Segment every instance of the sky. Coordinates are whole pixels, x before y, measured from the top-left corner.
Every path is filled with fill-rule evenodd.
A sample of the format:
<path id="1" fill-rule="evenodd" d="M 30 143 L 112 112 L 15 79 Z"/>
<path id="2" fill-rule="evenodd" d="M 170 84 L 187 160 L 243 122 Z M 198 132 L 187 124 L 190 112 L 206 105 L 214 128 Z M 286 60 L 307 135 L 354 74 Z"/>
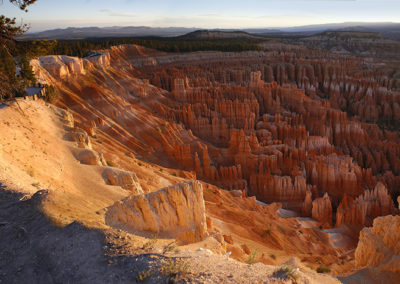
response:
<path id="1" fill-rule="evenodd" d="M 316 24 L 350 22 L 400 22 L 400 0 L 107 0 L 39 0 L 33 5 L 29 7 L 29 12 L 25 14 L 6 0 L 0 0 L 0 13 L 8 17 L 16 17 L 18 21 L 31 25 L 30 32 L 34 32 L 57 28 L 97 26 L 101 27 L 116 26 L 184 27 L 208 28 L 253 28 L 286 27 Z"/>

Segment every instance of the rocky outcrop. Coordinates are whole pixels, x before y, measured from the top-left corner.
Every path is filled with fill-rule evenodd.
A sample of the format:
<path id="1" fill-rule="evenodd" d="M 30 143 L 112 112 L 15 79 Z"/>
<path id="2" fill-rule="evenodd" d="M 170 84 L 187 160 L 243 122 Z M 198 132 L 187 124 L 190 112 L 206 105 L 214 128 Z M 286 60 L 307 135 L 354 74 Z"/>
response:
<path id="1" fill-rule="evenodd" d="M 78 160 L 83 164 L 88 165 L 93 165 L 106 166 L 106 162 L 102 154 L 92 150 L 88 149 L 83 149 L 85 150 L 74 151 L 77 159 Z"/>
<path id="2" fill-rule="evenodd" d="M 143 190 L 136 175 L 134 173 L 121 170 L 114 168 L 108 167 L 106 168 L 105 168 L 102 174 L 103 177 L 106 182 L 106 184 L 119 186 L 127 190 L 131 191 L 133 195 L 143 194 Z"/>
<path id="3" fill-rule="evenodd" d="M 110 57 L 110 53 L 105 51 L 96 51 L 98 52 L 94 52 L 86 57 L 84 59 L 97 66 L 98 67 L 106 67 L 110 66 L 110 62 L 111 58 Z"/>
<path id="4" fill-rule="evenodd" d="M 309 217 L 313 216 L 312 215 L 313 202 L 312 197 L 312 193 L 311 191 L 307 191 L 306 194 L 302 207 L 302 216 Z"/>
<path id="5" fill-rule="evenodd" d="M 360 236 L 357 248 L 355 252 L 355 263 L 356 267 L 360 268 L 364 267 L 375 268 L 382 271 L 389 271 L 397 273 L 400 273 L 400 216 L 386 216 L 374 219 L 372 227 L 365 228 L 360 232 Z"/>
<path id="6" fill-rule="evenodd" d="M 192 181 L 171 186 L 160 190 L 156 192 L 129 197 L 117 202 L 107 209 L 106 218 L 106 222 L 111 226 L 130 231 L 141 232 L 149 232 L 157 234 L 161 237 L 175 238 L 184 243 L 190 243 L 203 240 L 207 235 L 207 228 L 203 195 L 203 190 L 201 184 L 196 181 Z"/>
<path id="7" fill-rule="evenodd" d="M 312 218 L 317 220 L 321 222 L 324 228 L 328 228 L 332 226 L 332 205 L 328 193 L 325 193 L 323 197 L 315 199 L 312 203 Z"/>
<path id="8" fill-rule="evenodd" d="M 40 77 L 41 71 L 45 70 L 52 76 L 56 78 L 65 78 L 69 76 L 74 74 L 76 75 L 85 74 L 85 70 L 83 61 L 81 58 L 62 55 L 52 55 L 48 56 L 40 57 L 37 59 L 32 60 L 30 64 L 31 64 L 35 73 Z"/>
<path id="9" fill-rule="evenodd" d="M 66 139 L 69 141 L 77 142 L 76 143 L 78 147 L 79 148 L 92 149 L 92 147 L 90 139 L 86 131 L 78 127 L 75 127 L 65 135 L 65 139 Z"/>

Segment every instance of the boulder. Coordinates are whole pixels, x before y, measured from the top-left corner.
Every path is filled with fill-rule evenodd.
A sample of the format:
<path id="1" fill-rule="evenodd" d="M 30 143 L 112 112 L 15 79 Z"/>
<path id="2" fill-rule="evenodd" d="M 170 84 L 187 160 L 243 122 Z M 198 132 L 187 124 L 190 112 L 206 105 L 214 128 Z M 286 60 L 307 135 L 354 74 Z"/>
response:
<path id="1" fill-rule="evenodd" d="M 131 191 L 135 195 L 142 194 L 143 190 L 135 173 L 130 172 L 117 169 L 109 167 L 108 167 L 103 171 L 102 175 L 108 185 L 114 185 L 119 186 L 127 190 Z"/>
<path id="2" fill-rule="evenodd" d="M 85 149 L 81 151 L 80 150 L 76 157 L 82 164 L 89 165 L 94 165 L 105 166 L 106 164 L 106 162 L 102 154 L 92 150 L 88 149 Z"/>
<path id="3" fill-rule="evenodd" d="M 88 149 L 92 149 L 92 147 L 90 139 L 86 131 L 78 127 L 75 127 L 75 128 L 67 133 L 65 137 L 68 141 L 72 141 L 76 142 L 78 147 L 81 148 Z"/>

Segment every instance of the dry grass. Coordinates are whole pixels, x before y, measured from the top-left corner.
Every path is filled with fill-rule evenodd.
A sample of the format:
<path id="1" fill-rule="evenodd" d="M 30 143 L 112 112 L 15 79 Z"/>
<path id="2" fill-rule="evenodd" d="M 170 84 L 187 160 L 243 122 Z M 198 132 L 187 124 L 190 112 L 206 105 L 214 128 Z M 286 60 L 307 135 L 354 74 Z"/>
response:
<path id="1" fill-rule="evenodd" d="M 252 250 L 247 260 L 246 261 L 247 264 L 251 265 L 258 262 L 258 255 L 257 251 L 253 250 Z"/>
<path id="2" fill-rule="evenodd" d="M 144 244 L 142 247 L 142 249 L 146 251 L 151 250 L 152 250 L 157 242 L 157 239 L 155 238 L 151 238 L 153 239 L 150 239 L 145 243 Z"/>
<path id="3" fill-rule="evenodd" d="M 136 277 L 136 281 L 139 282 L 146 282 L 153 274 L 153 272 L 151 268 L 150 268 L 146 270 L 140 271 Z"/>
<path id="4" fill-rule="evenodd" d="M 39 182 L 35 182 L 37 183 L 32 183 L 31 185 L 39 189 L 41 187 Z"/>
<path id="5" fill-rule="evenodd" d="M 170 243 L 164 247 L 163 252 L 164 254 L 170 252 L 178 253 L 180 250 L 176 242 L 175 241 Z"/>
<path id="6" fill-rule="evenodd" d="M 183 277 L 189 274 L 189 270 L 188 263 L 186 260 L 180 259 L 167 259 L 160 268 L 160 272 L 165 276 L 171 279 L 175 279 L 179 277 Z"/>

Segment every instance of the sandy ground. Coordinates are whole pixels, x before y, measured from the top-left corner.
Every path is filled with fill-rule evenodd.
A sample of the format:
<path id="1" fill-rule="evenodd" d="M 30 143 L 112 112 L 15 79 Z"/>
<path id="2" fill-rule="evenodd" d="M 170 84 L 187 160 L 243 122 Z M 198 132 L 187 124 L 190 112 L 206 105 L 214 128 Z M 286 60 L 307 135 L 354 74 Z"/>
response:
<path id="1" fill-rule="evenodd" d="M 0 110 L 0 141 L 2 157 L 0 161 L 0 179 L 4 185 L 30 195 L 40 189 L 45 189 L 49 191 L 49 198 L 43 208 L 53 220 L 61 224 L 68 224 L 74 220 L 78 220 L 88 225 L 101 226 L 102 218 L 96 212 L 128 195 L 128 192 L 117 186 L 107 186 L 102 178 L 99 166 L 90 166 L 81 164 L 76 160 L 71 151 L 76 145 L 63 139 L 66 131 L 62 116 L 59 110 L 40 101 L 20 101 Z"/>
<path id="2" fill-rule="evenodd" d="M 119 232 L 104 231 L 90 229 L 76 222 L 62 228 L 52 225 L 47 218 L 39 212 L 42 203 L 47 197 L 47 193 L 41 191 L 35 194 L 29 199 L 24 200 L 23 194 L 10 191 L 0 184 L 0 254 L 0 283 L 26 283 L 26 278 L 31 283 L 291 283 L 295 280 L 299 283 L 341 283 L 329 276 L 318 274 L 304 267 L 294 259 L 290 264 L 294 271 L 289 275 L 280 273 L 280 267 L 264 265 L 260 263 L 251 265 L 238 262 L 226 256 L 212 254 L 210 251 L 202 249 L 196 251 L 170 252 L 169 246 L 150 240 L 151 245 L 144 244 L 141 249 L 135 251 L 123 250 L 129 243 L 130 235 Z M 146 255 L 148 249 L 172 257 L 166 258 L 155 255 Z"/>

